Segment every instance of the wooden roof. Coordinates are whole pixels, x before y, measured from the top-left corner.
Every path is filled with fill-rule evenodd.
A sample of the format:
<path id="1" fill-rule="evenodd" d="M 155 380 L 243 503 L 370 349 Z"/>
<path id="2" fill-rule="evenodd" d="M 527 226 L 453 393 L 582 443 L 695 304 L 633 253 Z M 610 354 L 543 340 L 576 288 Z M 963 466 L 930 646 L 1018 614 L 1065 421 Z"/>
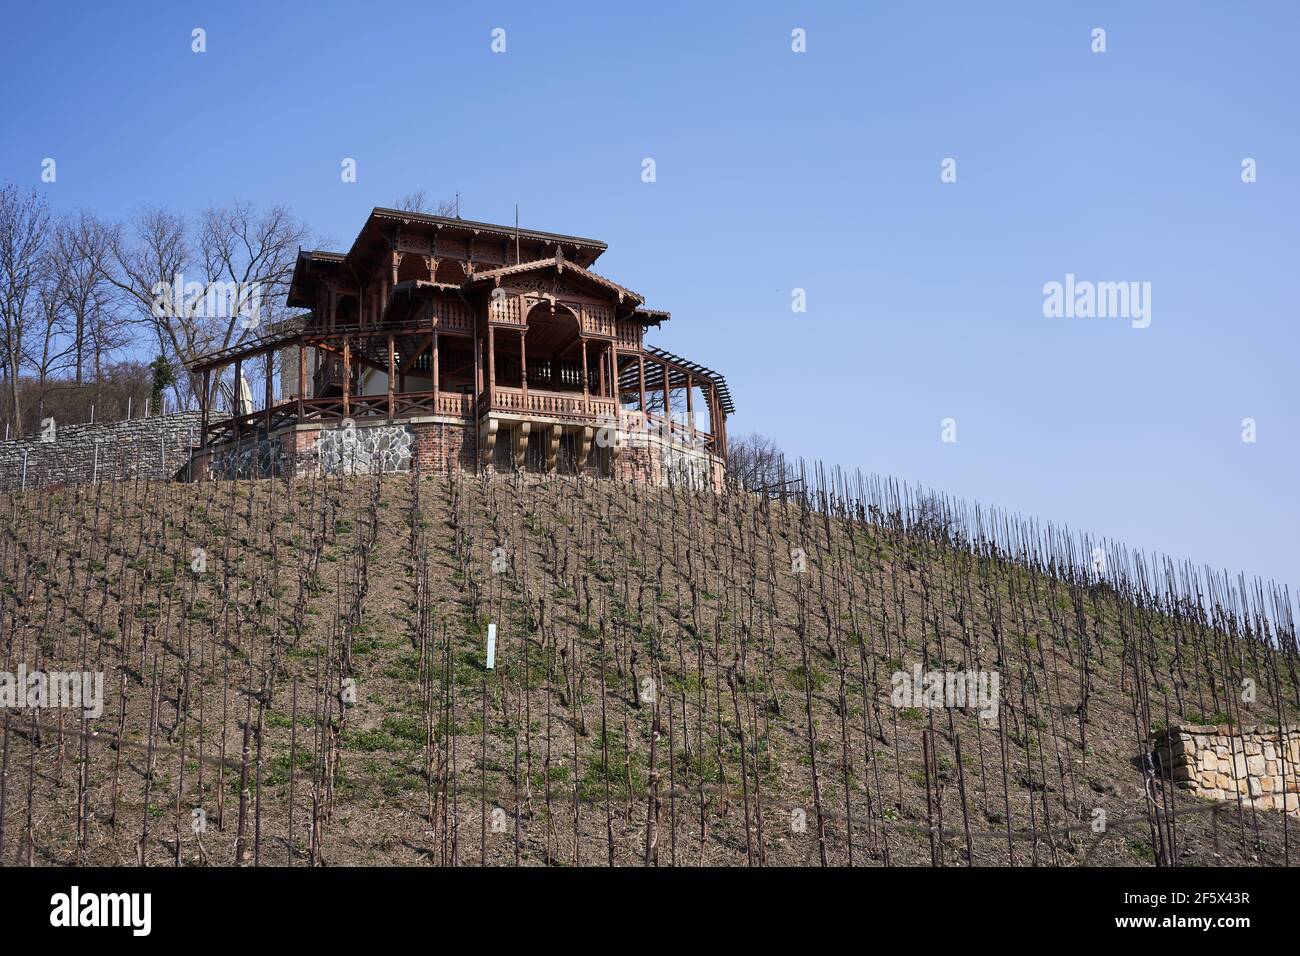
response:
<path id="1" fill-rule="evenodd" d="M 499 285 L 501 279 L 514 275 L 551 268 L 562 274 L 566 269 L 602 288 L 615 293 L 621 302 L 624 298 L 631 299 L 638 307 L 645 299 L 637 293 L 607 278 L 580 266 L 561 255 L 517 264 L 476 273 L 466 280 L 466 287 L 485 282 L 491 282 L 495 285 Z"/>
<path id="2" fill-rule="evenodd" d="M 485 234 L 494 238 L 512 240 L 517 236 L 522 239 L 552 244 L 573 246 L 579 252 L 575 257 L 590 265 L 608 248 L 607 244 L 599 240 L 551 232 L 519 228 L 512 226 L 379 207 L 375 207 L 358 237 L 364 234 L 370 223 L 377 220 L 392 221 L 407 224 L 423 224 L 453 233 L 463 232 L 467 236 Z"/>

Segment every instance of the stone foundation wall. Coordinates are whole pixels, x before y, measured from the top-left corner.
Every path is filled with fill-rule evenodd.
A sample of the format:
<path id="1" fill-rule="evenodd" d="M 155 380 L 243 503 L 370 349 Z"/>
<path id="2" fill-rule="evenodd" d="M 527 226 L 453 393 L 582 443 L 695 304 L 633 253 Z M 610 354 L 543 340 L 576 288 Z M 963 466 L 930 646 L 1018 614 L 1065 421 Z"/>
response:
<path id="1" fill-rule="evenodd" d="M 410 473 L 414 448 L 414 426 L 396 423 L 362 427 L 351 426 L 323 428 L 319 431 L 314 450 L 315 465 L 324 475 L 360 475 Z"/>
<path id="2" fill-rule="evenodd" d="M 346 428 L 337 425 L 290 427 L 267 438 L 245 438 L 238 446 L 222 445 L 195 454 L 195 478 L 240 479 L 298 474 L 355 475 L 409 472 L 416 461 L 423 472 L 435 474 L 477 470 L 478 441 L 472 424 L 456 420 L 411 419 L 395 421 L 356 422 Z M 706 451 L 633 430 L 619 433 L 617 456 L 592 442 L 583 472 L 594 477 L 609 474 L 612 456 L 614 478 L 662 485 L 671 482 L 722 491 L 724 464 Z M 495 468 L 513 468 L 512 435 L 517 423 L 503 422 L 497 430 Z M 532 428 L 528 443 L 548 441 L 545 426 Z"/>
<path id="3" fill-rule="evenodd" d="M 214 448 L 205 456 L 196 455 L 194 469 L 195 475 L 230 480 L 283 476 L 297 466 L 292 434 L 281 434 L 265 438 L 245 438 L 235 445 L 227 444 Z"/>
<path id="4" fill-rule="evenodd" d="M 1224 725 L 1178 725 L 1153 735 L 1153 748 L 1160 774 L 1170 776 L 1176 785 L 1204 798 L 1236 801 L 1239 796 L 1246 803 L 1262 809 L 1283 809 L 1292 814 L 1300 813 L 1300 727 L 1271 728 L 1262 726 L 1247 726 L 1237 729 Z"/>
<path id="5" fill-rule="evenodd" d="M 55 425 L 50 441 L 43 441 L 38 437 L 0 442 L 0 489 L 10 490 L 51 485 L 135 479 L 169 480 L 188 464 L 191 445 L 197 438 L 201 421 L 201 413 L 183 411 L 165 415 L 106 423 Z"/>

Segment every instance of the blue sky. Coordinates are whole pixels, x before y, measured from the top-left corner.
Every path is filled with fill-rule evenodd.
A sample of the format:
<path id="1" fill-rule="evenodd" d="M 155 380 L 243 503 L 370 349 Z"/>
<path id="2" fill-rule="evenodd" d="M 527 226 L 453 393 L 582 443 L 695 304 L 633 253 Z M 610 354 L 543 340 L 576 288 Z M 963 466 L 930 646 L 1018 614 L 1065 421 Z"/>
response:
<path id="1" fill-rule="evenodd" d="M 731 433 L 761 429 L 792 453 L 875 471 L 1211 565 L 1300 585 L 1300 403 L 1297 394 L 1296 228 L 1300 220 L 1300 7 L 1293 3 L 954 3 L 359 4 L 355 3 L 29 4 L 10 9 L 0 44 L 0 180 L 41 186 L 56 210 L 84 207 L 112 219 L 156 203 L 188 211 L 238 198 L 290 206 L 336 249 L 348 246 L 370 208 L 420 188 L 435 198 L 459 191 L 466 218 L 521 224 L 608 241 L 598 269 L 674 315 L 655 342 L 727 373 L 738 408 Z M 1069 273 L 1086 280 L 1151 282 L 1151 322 L 1044 318 L 1042 286 Z M 58 182 L 39 183 L 42 158 L 58 160 Z M 357 159 L 358 182 L 340 181 L 342 158 Z M 192 28 L 207 30 L 207 53 L 191 53 Z M 957 182 L 940 182 L 940 162 L 956 159 Z M 793 28 L 807 30 L 807 53 L 791 52 Z M 1258 182 L 1241 182 L 1243 158 L 1256 159 Z M 1257 442 L 1241 441 L 1242 418 L 1257 420 Z M 940 441 L 942 419 L 956 419 L 957 442 Z M 806 289 L 807 312 L 791 312 L 792 289 Z M 506 53 L 491 52 L 491 30 L 506 30 Z M 1106 29 L 1106 53 L 1091 52 L 1093 28 Z M 645 157 L 656 160 L 657 182 L 640 180 Z"/>

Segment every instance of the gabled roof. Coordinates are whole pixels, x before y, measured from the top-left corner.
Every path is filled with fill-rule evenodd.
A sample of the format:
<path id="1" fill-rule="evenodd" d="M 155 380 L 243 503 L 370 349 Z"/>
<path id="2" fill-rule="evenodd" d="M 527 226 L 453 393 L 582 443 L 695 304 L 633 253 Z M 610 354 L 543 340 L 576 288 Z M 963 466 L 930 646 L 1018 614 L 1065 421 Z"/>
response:
<path id="1" fill-rule="evenodd" d="M 466 285 L 470 286 L 483 282 L 491 282 L 495 285 L 499 285 L 501 279 L 514 275 L 554 268 L 561 275 L 566 269 L 589 281 L 618 295 L 620 301 L 625 298 L 631 299 L 638 307 L 645 299 L 637 293 L 566 259 L 561 254 L 553 257 L 498 268 L 474 274 L 466 280 Z"/>
<path id="2" fill-rule="evenodd" d="M 305 282 L 314 267 L 336 268 L 348 261 L 356 269 L 360 261 L 389 249 L 393 230 L 411 229 L 416 232 L 463 239 L 470 242 L 481 237 L 498 242 L 519 239 L 532 246 L 521 251 L 531 255 L 554 250 L 556 258 L 565 257 L 568 263 L 576 267 L 579 261 L 589 266 L 608 248 L 606 243 L 595 239 L 403 210 L 375 206 L 346 253 L 300 250 L 289 288 L 288 304 L 292 307 L 312 307 Z"/>
<path id="3" fill-rule="evenodd" d="M 289 284 L 286 300 L 286 304 L 292 308 L 311 308 L 316 304 L 305 293 L 306 286 L 303 284 L 309 271 L 314 268 L 329 270 L 337 269 L 345 260 L 344 254 L 320 250 L 309 251 L 300 249 L 295 264 L 294 271 Z"/>

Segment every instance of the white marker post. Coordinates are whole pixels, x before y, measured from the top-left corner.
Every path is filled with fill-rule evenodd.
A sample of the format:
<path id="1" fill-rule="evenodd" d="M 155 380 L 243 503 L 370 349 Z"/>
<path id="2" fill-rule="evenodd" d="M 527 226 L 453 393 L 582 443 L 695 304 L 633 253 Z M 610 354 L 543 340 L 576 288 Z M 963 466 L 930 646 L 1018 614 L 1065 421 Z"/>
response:
<path id="1" fill-rule="evenodd" d="M 496 637 L 496 624 L 489 624 L 488 628 L 486 662 L 486 668 L 490 670 L 494 669 L 495 661 Z"/>

